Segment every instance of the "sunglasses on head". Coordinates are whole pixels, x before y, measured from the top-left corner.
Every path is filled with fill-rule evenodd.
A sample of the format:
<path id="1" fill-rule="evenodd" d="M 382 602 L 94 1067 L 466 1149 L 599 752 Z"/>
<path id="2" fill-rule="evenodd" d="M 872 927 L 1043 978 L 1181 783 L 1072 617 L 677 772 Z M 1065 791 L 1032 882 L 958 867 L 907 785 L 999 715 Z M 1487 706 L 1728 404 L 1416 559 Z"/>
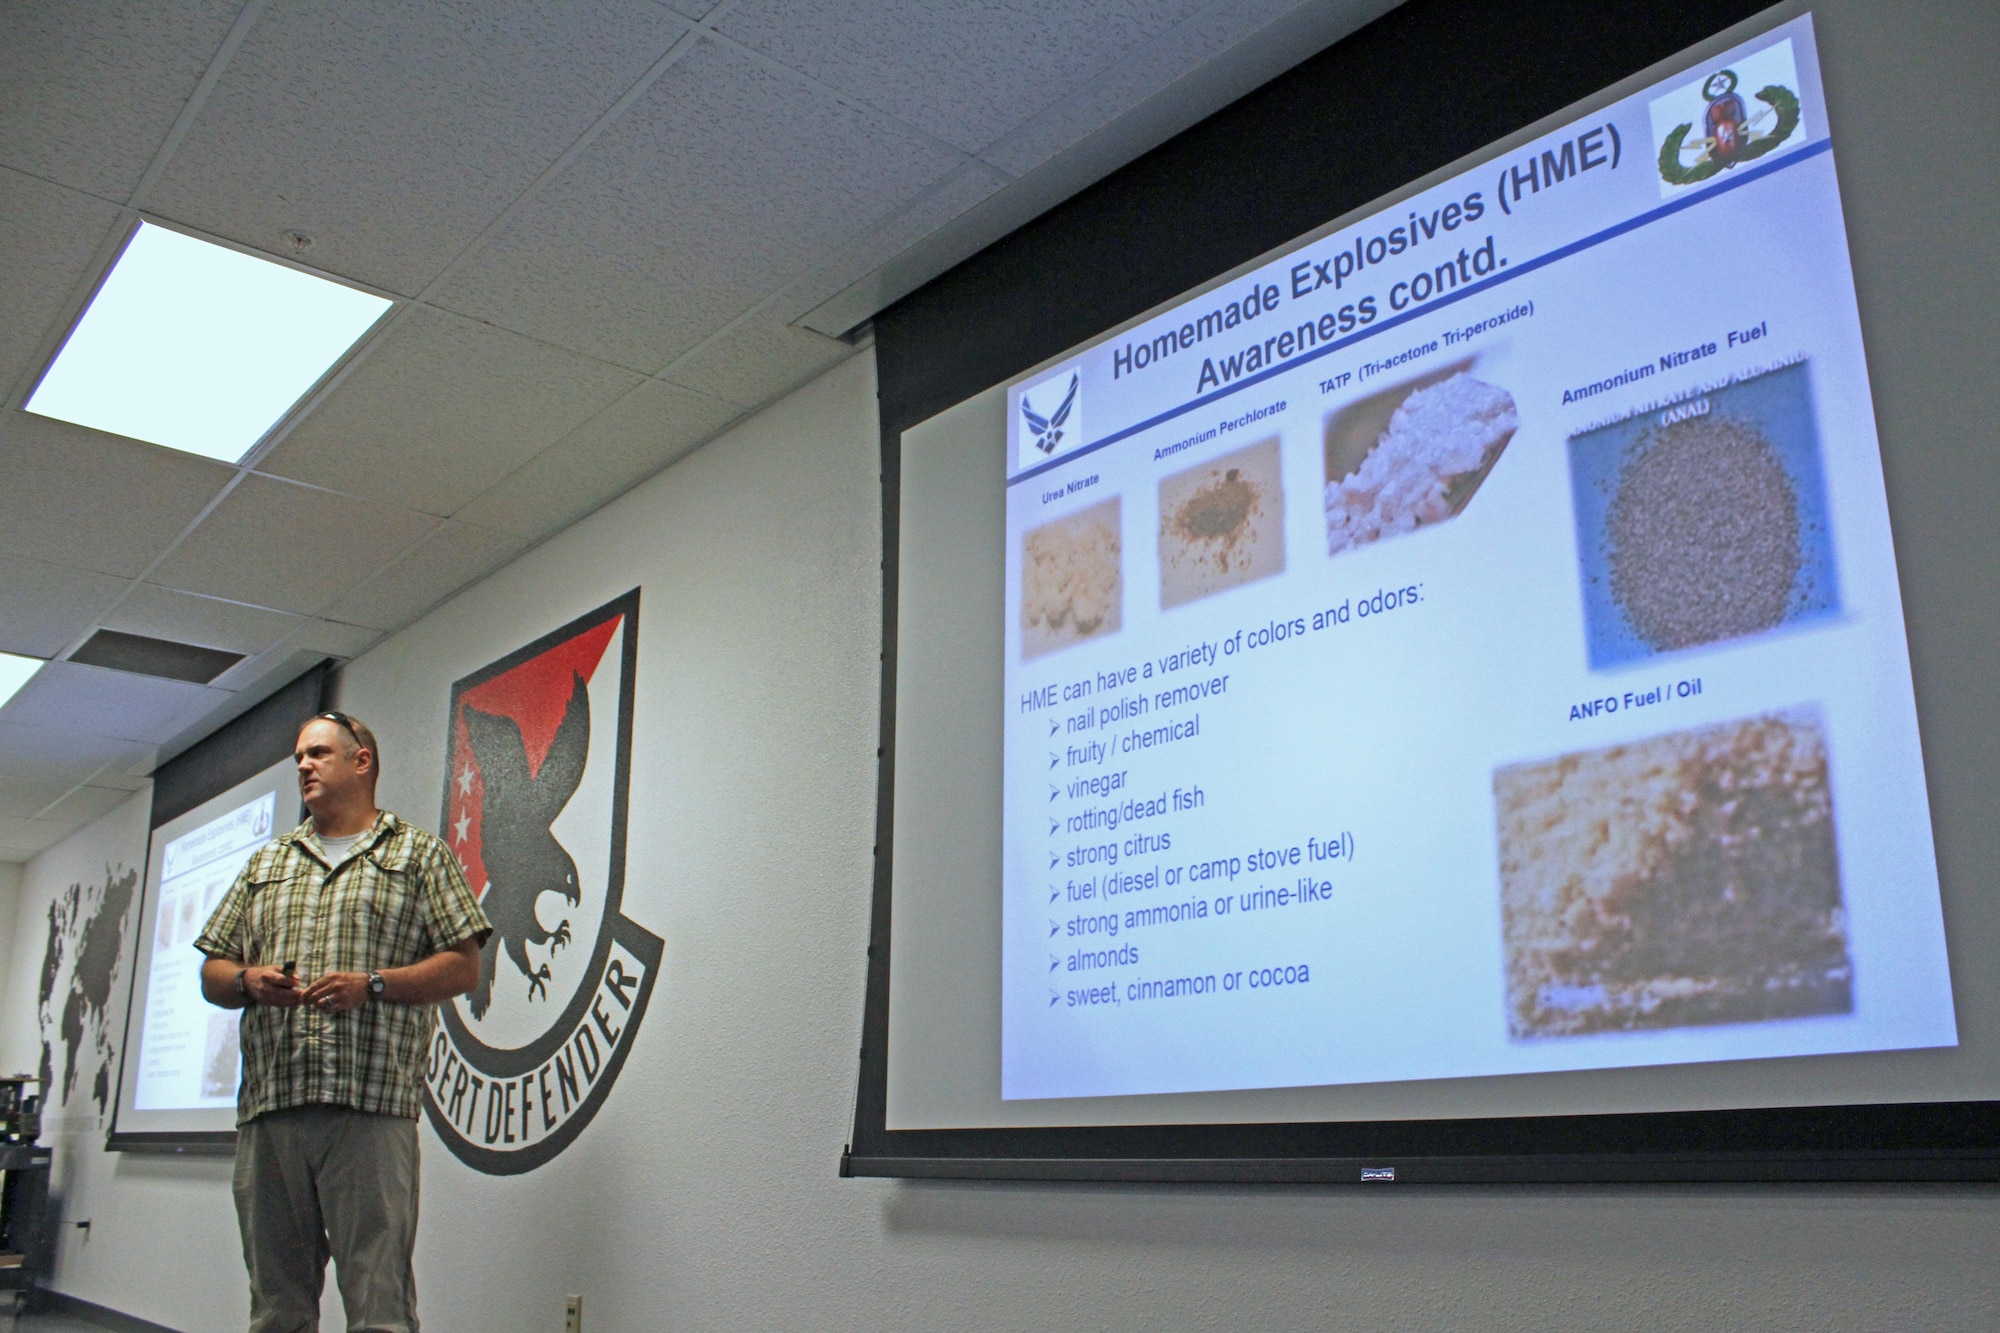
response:
<path id="1" fill-rule="evenodd" d="M 316 715 L 314 720 L 328 720 L 345 729 L 358 746 L 366 747 L 356 730 L 356 723 L 345 713 L 335 710 L 328 710 Z"/>

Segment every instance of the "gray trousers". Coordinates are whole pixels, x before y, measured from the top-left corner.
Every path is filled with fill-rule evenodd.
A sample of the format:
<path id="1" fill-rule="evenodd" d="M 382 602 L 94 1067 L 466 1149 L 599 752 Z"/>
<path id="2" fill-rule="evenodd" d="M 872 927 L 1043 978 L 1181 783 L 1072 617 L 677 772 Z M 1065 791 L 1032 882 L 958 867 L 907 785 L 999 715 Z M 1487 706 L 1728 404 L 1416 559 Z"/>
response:
<path id="1" fill-rule="evenodd" d="M 251 1291 L 250 1333 L 317 1333 L 326 1262 L 332 1257 L 350 1333 L 418 1333 L 412 1257 L 418 1216 L 418 1125 L 410 1118 L 361 1112 L 340 1106 L 314 1106 L 267 1113 L 239 1127 L 233 1186 Z"/>

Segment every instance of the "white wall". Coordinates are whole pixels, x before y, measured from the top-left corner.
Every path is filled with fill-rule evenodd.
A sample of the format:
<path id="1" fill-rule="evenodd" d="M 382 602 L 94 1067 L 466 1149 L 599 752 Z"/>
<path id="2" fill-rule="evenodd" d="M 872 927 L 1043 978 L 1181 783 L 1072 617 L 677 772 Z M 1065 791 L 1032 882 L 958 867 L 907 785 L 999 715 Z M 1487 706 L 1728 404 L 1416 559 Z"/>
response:
<path id="1" fill-rule="evenodd" d="M 1626 1189 L 1397 1191 L 903 1184 L 836 1178 L 854 1092 L 873 832 L 880 582 L 872 359 L 861 355 L 513 564 L 347 668 L 341 705 L 374 722 L 388 747 L 383 802 L 429 825 L 438 812 L 449 682 L 636 584 L 643 588 L 626 912 L 667 941 L 662 978 L 630 1062 L 600 1116 L 562 1157 L 525 1177 L 485 1178 L 458 1164 L 426 1128 L 419 1278 L 427 1326 L 442 1333 L 554 1333 L 564 1292 L 583 1292 L 590 1330 L 825 1328 L 936 1330 L 1177 1327 L 1243 1329 L 1988 1329 L 2000 1324 L 2000 1194 L 1987 1189 Z M 240 1326 L 243 1288 L 224 1169 L 197 1163 L 108 1162 L 84 1137 L 64 1141 L 72 1196 L 94 1219 L 89 1249 L 67 1239 L 60 1288 L 192 1332 Z M 143 855 L 143 827 L 110 829 L 116 814 L 30 865 L 19 920 L 114 842 Z M 0 1062 L 18 1061 L 21 1002 L 41 955 L 24 924 L 5 1010 Z"/>
<path id="2" fill-rule="evenodd" d="M 247 1320 L 248 1304 L 228 1192 L 229 1162 L 115 1155 L 103 1151 L 109 1114 L 100 1114 L 85 1070 L 66 1100 L 62 1094 L 64 1055 L 56 1037 L 55 1088 L 45 1109 L 43 1142 L 56 1149 L 51 1182 L 60 1217 L 53 1284 L 60 1291 L 189 1331 L 241 1327 Z M 27 863 L 6 931 L 12 941 L 0 963 L 0 1071 L 35 1071 L 45 1033 L 39 994 L 50 931 L 49 907 L 79 885 L 84 903 L 109 876 L 144 870 L 151 798 L 149 788 Z M 105 1019 L 113 1064 L 122 1052 L 137 906 L 135 891 L 124 937 L 126 947 Z M 68 987 L 68 957 L 57 973 L 48 1018 L 58 1024 Z M 70 1224 L 88 1220 L 88 1230 Z"/>
<path id="3" fill-rule="evenodd" d="M 0 1022 L 5 1020 L 4 998 L 10 994 L 9 990 L 15 946 L 15 925 L 25 869 L 22 863 L 0 863 Z"/>

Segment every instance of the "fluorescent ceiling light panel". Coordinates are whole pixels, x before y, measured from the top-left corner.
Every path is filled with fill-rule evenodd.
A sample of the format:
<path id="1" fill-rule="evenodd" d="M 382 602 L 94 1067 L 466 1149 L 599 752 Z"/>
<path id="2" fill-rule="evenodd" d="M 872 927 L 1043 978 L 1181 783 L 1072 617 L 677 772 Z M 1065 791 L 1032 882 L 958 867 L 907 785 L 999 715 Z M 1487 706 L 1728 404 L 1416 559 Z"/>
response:
<path id="1" fill-rule="evenodd" d="M 41 660 L 4 653 L 0 653 L 0 705 L 4 705 L 44 665 Z"/>
<path id="2" fill-rule="evenodd" d="M 241 459 L 392 305 L 391 301 L 355 288 L 168 229 L 142 222 L 26 405 L 31 412 L 229 462 Z"/>

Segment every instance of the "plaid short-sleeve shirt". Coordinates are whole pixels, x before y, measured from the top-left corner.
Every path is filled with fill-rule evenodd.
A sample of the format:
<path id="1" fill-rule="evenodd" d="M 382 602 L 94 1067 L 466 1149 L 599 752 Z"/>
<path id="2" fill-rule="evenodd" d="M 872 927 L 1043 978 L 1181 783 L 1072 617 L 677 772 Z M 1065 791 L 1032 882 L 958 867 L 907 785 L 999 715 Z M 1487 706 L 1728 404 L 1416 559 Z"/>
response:
<path id="1" fill-rule="evenodd" d="M 332 868 L 308 821 L 253 854 L 194 944 L 203 954 L 249 965 L 276 966 L 296 960 L 298 976 L 308 981 L 329 972 L 368 972 L 409 965 L 492 929 L 452 853 L 439 838 L 382 811 L 347 860 Z M 243 1065 L 237 1123 L 242 1124 L 266 1112 L 323 1103 L 414 1118 L 420 1113 L 423 1066 L 436 1006 L 373 1001 L 331 1014 L 312 1007 L 249 1006 L 240 1021 Z"/>

